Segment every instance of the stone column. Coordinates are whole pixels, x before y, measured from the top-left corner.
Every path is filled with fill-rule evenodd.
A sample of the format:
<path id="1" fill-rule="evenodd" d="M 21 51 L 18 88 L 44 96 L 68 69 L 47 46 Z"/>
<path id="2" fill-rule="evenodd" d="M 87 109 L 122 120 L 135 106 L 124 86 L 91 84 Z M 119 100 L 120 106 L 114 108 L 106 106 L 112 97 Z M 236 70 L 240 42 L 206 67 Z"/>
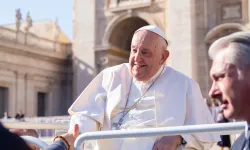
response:
<path id="1" fill-rule="evenodd" d="M 208 1 L 206 0 L 193 0 L 192 7 L 193 5 L 193 45 L 193 51 L 194 51 L 193 55 L 194 55 L 193 68 L 195 68 L 195 78 L 198 83 L 199 83 L 200 87 L 203 97 L 207 98 L 208 97 L 209 83 L 209 72 L 208 59 L 208 52 L 207 48 L 208 48 L 205 42 L 205 36 L 208 31 L 208 8 L 209 10 Z"/>
<path id="2" fill-rule="evenodd" d="M 189 0 L 185 1 L 179 0 L 173 1 L 168 1 L 168 22 L 168 26 L 167 31 L 171 44 L 170 50 L 171 52 L 171 66 L 181 72 L 194 79 L 199 83 L 204 97 L 206 97 L 207 93 L 207 67 L 206 63 L 207 57 L 207 53 L 206 46 L 204 40 L 207 30 L 206 5 L 205 0 Z"/>
<path id="3" fill-rule="evenodd" d="M 73 87 L 74 97 L 73 95 L 74 100 L 78 96 L 94 77 L 96 75 L 95 64 L 95 54 L 94 49 L 95 45 L 96 14 L 95 15 L 96 9 L 96 1 L 94 0 L 75 0 L 74 3 L 74 34 L 73 38 L 74 44 L 73 43 L 74 75 Z"/>
<path id="4" fill-rule="evenodd" d="M 33 75 L 31 74 L 26 74 L 26 86 L 27 90 L 26 103 L 28 106 L 33 106 L 31 107 L 27 107 L 26 110 L 26 116 L 28 116 L 33 117 L 37 115 L 37 92 L 35 90 L 35 84 L 33 80 L 34 80 Z"/>
<path id="5" fill-rule="evenodd" d="M 26 102 L 25 98 L 26 94 L 25 87 L 26 83 L 25 82 L 25 73 L 20 72 L 16 72 L 16 112 L 19 112 L 17 111 L 22 110 L 23 113 L 26 113 Z"/>
<path id="6" fill-rule="evenodd" d="M 167 6 L 167 16 L 166 14 L 167 20 L 167 25 L 166 32 L 170 42 L 171 43 L 169 48 L 170 50 L 170 65 L 175 69 L 185 74 L 190 77 L 194 77 L 194 71 L 192 63 L 193 59 L 193 49 L 192 24 L 192 11 L 191 0 L 185 0 L 187 1 L 179 0 L 168 0 L 166 4 Z"/>
<path id="7" fill-rule="evenodd" d="M 65 72 L 65 80 L 62 81 L 61 86 L 62 88 L 63 86 L 63 90 L 61 87 L 61 95 L 65 95 L 62 98 L 62 99 L 64 102 L 63 109 L 61 111 L 61 115 L 68 115 L 68 109 L 72 104 L 75 101 L 72 98 L 72 78 L 73 80 L 72 74 L 73 76 L 72 72 L 71 67 L 68 66 L 67 70 L 68 70 L 66 74 Z"/>
<path id="8" fill-rule="evenodd" d="M 62 104 L 60 103 L 62 103 L 60 95 L 62 93 L 58 92 L 60 91 L 59 87 L 60 88 L 57 84 L 53 84 L 53 87 L 51 87 L 51 91 L 49 92 L 48 93 L 48 112 L 46 112 L 46 115 L 58 115 L 60 110 L 59 110 Z"/>
<path id="9" fill-rule="evenodd" d="M 208 57 L 207 52 L 207 48 L 206 44 L 204 40 L 206 34 L 208 30 L 208 9 L 210 8 L 208 4 L 208 0 L 189 0 L 185 1 L 179 0 L 173 1 L 168 1 L 168 13 L 167 11 L 168 26 L 167 31 L 170 42 L 171 66 L 181 72 L 192 78 L 198 82 L 202 91 L 203 97 L 207 97 L 209 76 L 208 75 L 208 66 L 207 62 Z"/>

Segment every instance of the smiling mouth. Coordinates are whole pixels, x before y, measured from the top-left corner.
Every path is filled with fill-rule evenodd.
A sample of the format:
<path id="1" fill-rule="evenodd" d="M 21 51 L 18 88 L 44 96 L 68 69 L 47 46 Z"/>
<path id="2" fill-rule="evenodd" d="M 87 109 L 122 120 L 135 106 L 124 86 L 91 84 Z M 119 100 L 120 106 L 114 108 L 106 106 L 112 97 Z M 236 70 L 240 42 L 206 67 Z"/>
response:
<path id="1" fill-rule="evenodd" d="M 146 65 L 142 65 L 134 64 L 134 66 L 139 68 L 144 67 L 146 67 Z"/>

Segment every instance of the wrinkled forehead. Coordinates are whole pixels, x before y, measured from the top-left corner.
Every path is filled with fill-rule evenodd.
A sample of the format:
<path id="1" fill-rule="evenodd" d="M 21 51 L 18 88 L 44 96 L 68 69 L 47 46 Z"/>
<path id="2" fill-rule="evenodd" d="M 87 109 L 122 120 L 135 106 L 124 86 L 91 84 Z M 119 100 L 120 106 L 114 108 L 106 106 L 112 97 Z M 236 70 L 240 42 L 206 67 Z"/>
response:
<path id="1" fill-rule="evenodd" d="M 210 75 L 212 76 L 214 74 L 225 71 L 227 62 L 226 61 L 226 54 L 222 52 L 218 52 L 220 53 L 217 53 L 215 57 L 213 58 L 212 65 L 210 71 Z"/>
<path id="2" fill-rule="evenodd" d="M 132 42 L 131 46 L 134 46 L 139 44 L 148 45 L 156 45 L 159 40 L 160 36 L 155 33 L 152 32 L 147 30 L 142 30 L 137 32 L 133 35 Z"/>
<path id="3" fill-rule="evenodd" d="M 225 53 L 224 56 L 222 52 L 221 54 L 219 54 L 214 57 L 210 71 L 210 75 L 211 77 L 216 74 L 225 73 L 235 71 L 236 67 L 235 65 L 228 62 Z"/>

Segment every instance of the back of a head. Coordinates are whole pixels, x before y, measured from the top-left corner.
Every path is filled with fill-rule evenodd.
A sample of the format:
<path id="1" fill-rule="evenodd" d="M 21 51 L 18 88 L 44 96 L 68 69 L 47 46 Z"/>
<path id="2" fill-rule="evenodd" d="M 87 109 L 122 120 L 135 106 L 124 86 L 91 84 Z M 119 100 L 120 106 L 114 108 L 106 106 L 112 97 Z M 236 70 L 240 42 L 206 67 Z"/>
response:
<path id="1" fill-rule="evenodd" d="M 242 68 L 246 66 L 250 65 L 250 32 L 237 32 L 221 38 L 217 40 L 210 46 L 209 51 L 209 55 L 211 59 L 214 59 L 217 54 L 222 52 L 226 52 L 227 54 L 227 63 L 235 64 L 237 67 Z"/>
<path id="2" fill-rule="evenodd" d="M 22 139 L 17 135 L 10 132 L 1 125 L 1 122 L 0 125 L 0 149 L 7 150 L 30 150 L 30 149 L 26 143 L 25 143 L 23 139 Z"/>

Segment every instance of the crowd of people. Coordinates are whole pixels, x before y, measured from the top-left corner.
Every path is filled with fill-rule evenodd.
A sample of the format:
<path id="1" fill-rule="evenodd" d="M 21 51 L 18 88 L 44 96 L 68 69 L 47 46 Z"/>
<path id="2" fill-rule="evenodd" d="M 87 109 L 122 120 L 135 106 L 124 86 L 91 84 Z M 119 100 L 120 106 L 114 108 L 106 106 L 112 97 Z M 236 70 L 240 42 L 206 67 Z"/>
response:
<path id="1" fill-rule="evenodd" d="M 214 100 L 209 108 L 203 100 L 199 86 L 197 82 L 168 66 L 164 65 L 170 54 L 168 47 L 168 41 L 164 33 L 159 27 L 153 26 L 145 26 L 135 31 L 132 39 L 129 63 L 127 63 L 105 69 L 94 78 L 68 110 L 71 117 L 70 126 L 68 132 L 61 136 L 56 136 L 53 144 L 47 149 L 52 150 L 64 150 L 72 148 L 75 139 L 80 133 L 96 131 L 143 129 L 150 128 L 178 126 L 227 122 L 231 119 L 241 120 L 245 120 L 250 124 L 250 115 L 249 111 L 250 99 L 250 32 L 239 32 L 219 39 L 212 44 L 209 49 L 209 55 L 213 62 L 210 71 L 210 75 L 213 82 L 209 95 Z M 231 143 L 227 143 L 223 141 L 226 137 L 220 137 L 216 134 L 207 133 L 197 134 L 140 138 L 110 139 L 97 140 L 94 149 L 107 150 L 123 150 L 127 149 L 134 150 L 173 150 L 188 149 L 207 150 L 211 148 L 213 144 L 219 142 L 220 145 L 230 147 L 234 150 L 247 150 L 250 146 L 248 130 L 239 137 L 231 147 Z M 15 137 L 16 143 L 28 149 L 26 144 L 4 128 L 0 126 L 0 138 L 3 132 L 13 138 Z M 2 145 L 7 147 L 12 145 L 6 145 L 7 142 Z M 11 139 L 4 138 L 1 142 Z M 216 106 L 219 101 L 220 109 Z M 84 147 L 88 144 L 84 142 Z"/>
<path id="2" fill-rule="evenodd" d="M 16 113 L 15 118 L 16 120 L 20 121 L 24 121 L 24 117 L 25 117 L 24 113 L 20 110 L 20 111 Z M 8 115 L 8 112 L 4 112 L 4 116 L 1 118 L 4 120 L 11 119 L 12 117 Z"/>

